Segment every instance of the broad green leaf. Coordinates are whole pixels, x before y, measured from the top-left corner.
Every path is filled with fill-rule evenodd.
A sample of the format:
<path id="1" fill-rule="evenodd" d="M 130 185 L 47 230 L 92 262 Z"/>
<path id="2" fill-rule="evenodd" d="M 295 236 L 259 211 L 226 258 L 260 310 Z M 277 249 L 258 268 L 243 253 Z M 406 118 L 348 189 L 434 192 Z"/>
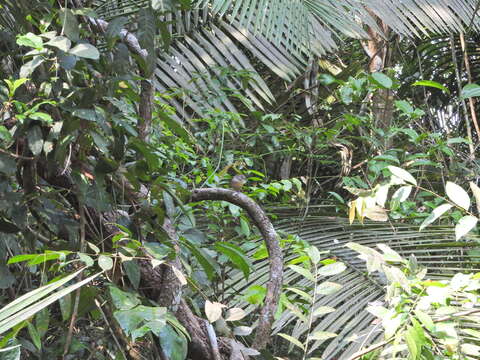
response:
<path id="1" fill-rule="evenodd" d="M 172 360 L 182 360 L 186 359 L 187 355 L 188 345 L 186 337 L 174 330 L 171 326 L 167 324 L 157 335 L 159 339 L 160 346 L 167 359 Z"/>
<path id="2" fill-rule="evenodd" d="M 296 288 L 290 287 L 288 287 L 285 289 L 293 292 L 297 294 L 307 301 L 307 302 L 311 303 L 313 300 L 313 298 L 307 293 L 306 292 Z"/>
<path id="3" fill-rule="evenodd" d="M 33 120 L 37 120 L 45 122 L 46 124 L 50 124 L 53 122 L 53 118 L 49 114 L 42 112 L 35 112 L 31 114 L 30 113 L 29 118 Z"/>
<path id="4" fill-rule="evenodd" d="M 82 253 L 78 253 L 79 259 L 83 262 L 85 263 L 86 267 L 90 267 L 94 265 L 94 260 L 89 255 Z"/>
<path id="5" fill-rule="evenodd" d="M 294 345 L 302 349 L 303 351 L 304 347 L 304 346 L 300 341 L 293 337 L 289 335 L 282 333 L 278 333 L 277 335 L 282 337 L 283 338 L 287 340 Z"/>
<path id="6" fill-rule="evenodd" d="M 136 260 L 132 260 L 130 261 L 126 261 L 122 262 L 122 266 L 125 271 L 126 274 L 132 285 L 135 289 L 138 289 L 140 283 L 141 277 L 140 268 Z"/>
<path id="7" fill-rule="evenodd" d="M 405 338 L 410 354 L 409 359 L 415 360 L 419 359 L 420 352 L 421 350 L 419 347 L 417 334 L 413 327 L 409 327 L 405 334 Z"/>
<path id="8" fill-rule="evenodd" d="M 403 260 L 401 256 L 395 251 L 388 246 L 384 244 L 378 244 L 376 245 L 384 254 L 383 253 L 385 261 L 394 262 L 402 262 Z"/>
<path id="9" fill-rule="evenodd" d="M 5 79 L 3 80 L 7 83 L 9 90 L 9 97 L 13 97 L 13 96 L 18 88 L 25 83 L 25 82 L 29 80 L 26 78 L 21 78 L 14 81 L 11 81 L 7 79 Z"/>
<path id="10" fill-rule="evenodd" d="M 329 264 L 322 267 L 318 270 L 317 274 L 320 276 L 331 276 L 339 274 L 343 272 L 346 268 L 345 264 L 341 262 L 334 262 L 336 263 Z"/>
<path id="11" fill-rule="evenodd" d="M 414 312 L 417 317 L 423 325 L 429 331 L 433 331 L 435 325 L 431 317 L 426 313 L 422 311 L 417 309 L 418 310 L 414 310 Z"/>
<path id="12" fill-rule="evenodd" d="M 447 140 L 447 144 L 456 144 L 460 143 L 467 144 L 471 143 L 466 139 L 461 137 L 458 137 L 454 138 L 450 138 Z"/>
<path id="13" fill-rule="evenodd" d="M 80 40 L 80 28 L 76 17 L 73 12 L 69 9 L 60 9 L 58 17 L 61 22 L 63 26 L 62 29 L 64 34 L 71 40 L 76 42 Z"/>
<path id="14" fill-rule="evenodd" d="M 427 226 L 432 223 L 436 220 L 446 212 L 452 208 L 452 205 L 446 203 L 441 205 L 434 209 L 430 215 L 426 218 L 425 219 L 420 226 L 419 231 L 421 231 Z"/>
<path id="15" fill-rule="evenodd" d="M 476 225 L 478 221 L 478 218 L 473 216 L 468 215 L 463 217 L 462 217 L 458 222 L 455 227 L 455 230 L 456 240 L 458 240 L 462 237 L 470 232 Z"/>
<path id="16" fill-rule="evenodd" d="M 225 242 L 218 242 L 213 246 L 217 251 L 227 256 L 232 263 L 244 273 L 245 279 L 249 277 L 251 266 L 250 262 L 241 248 L 235 245 Z"/>
<path id="17" fill-rule="evenodd" d="M 34 56 L 33 58 L 22 66 L 19 73 L 19 76 L 23 78 L 29 78 L 33 73 L 38 66 L 44 62 L 44 58 L 41 56 Z"/>
<path id="18" fill-rule="evenodd" d="M 107 40 L 107 45 L 109 49 L 112 49 L 116 42 L 120 37 L 121 30 L 128 21 L 128 18 L 122 16 L 114 18 L 110 21 L 107 27 L 105 34 L 105 36 Z"/>
<path id="19" fill-rule="evenodd" d="M 266 291 L 265 287 L 258 285 L 253 285 L 249 287 L 245 293 L 244 297 L 247 302 L 251 304 L 258 304 L 262 303 L 266 295 Z"/>
<path id="20" fill-rule="evenodd" d="M 396 202 L 400 203 L 406 200 L 409 196 L 411 192 L 413 187 L 409 185 L 405 186 L 403 186 L 396 190 L 394 194 L 392 196 L 392 201 L 396 201 Z"/>
<path id="21" fill-rule="evenodd" d="M 129 310 L 140 304 L 140 300 L 136 294 L 125 292 L 121 290 L 114 286 L 109 286 L 109 292 L 113 303 L 116 309 L 123 310 Z"/>
<path id="22" fill-rule="evenodd" d="M 407 114 L 411 114 L 414 110 L 413 106 L 408 102 L 404 100 L 397 100 L 399 101 L 395 101 L 395 104 L 398 109 Z"/>
<path id="23" fill-rule="evenodd" d="M 470 198 L 468 194 L 463 188 L 458 185 L 450 181 L 446 183 L 446 193 L 450 200 L 456 204 L 466 210 L 468 210 L 470 206 Z"/>
<path id="24" fill-rule="evenodd" d="M 32 340 L 32 341 L 38 350 L 41 350 L 42 346 L 42 343 L 39 335 L 37 330 L 34 325 L 30 322 L 28 322 L 27 326 L 30 337 Z"/>
<path id="25" fill-rule="evenodd" d="M 105 271 L 107 271 L 113 268 L 113 261 L 111 257 L 103 255 L 100 255 L 98 259 L 98 264 L 101 269 Z"/>
<path id="26" fill-rule="evenodd" d="M 392 82 L 391 78 L 384 74 L 379 72 L 374 72 L 376 73 L 372 73 L 370 77 L 375 84 L 381 87 L 386 89 L 390 89 L 393 85 L 393 80 Z"/>
<path id="27" fill-rule="evenodd" d="M 317 264 L 319 263 L 321 259 L 319 250 L 315 246 L 311 246 L 307 248 L 306 251 L 309 257 L 313 264 Z"/>
<path id="28" fill-rule="evenodd" d="M 417 185 L 417 183 L 415 179 L 410 173 L 403 169 L 395 166 L 390 165 L 387 167 L 390 172 L 397 177 L 407 182 L 412 184 Z"/>
<path id="29" fill-rule="evenodd" d="M 64 52 L 68 52 L 70 50 L 71 46 L 71 41 L 67 37 L 61 36 L 56 36 L 46 43 L 44 44 L 46 45 L 58 48 Z"/>
<path id="30" fill-rule="evenodd" d="M 314 276 L 309 270 L 304 268 L 297 265 L 288 265 L 289 268 L 301 275 L 307 279 L 313 282 L 315 282 L 315 280 Z"/>
<path id="31" fill-rule="evenodd" d="M 460 98 L 463 99 L 480 96 L 480 85 L 474 84 L 468 84 L 464 86 L 461 92 Z"/>
<path id="32" fill-rule="evenodd" d="M 42 338 L 46 335 L 46 334 L 48 330 L 50 322 L 50 313 L 48 309 L 49 308 L 44 308 L 44 309 L 38 312 L 35 317 L 35 326 L 41 339 Z"/>
<path id="33" fill-rule="evenodd" d="M 41 37 L 30 32 L 26 34 L 18 36 L 16 42 L 18 45 L 23 46 L 30 47 L 34 48 L 38 50 L 42 50 L 43 48 L 43 41 Z"/>
<path id="34" fill-rule="evenodd" d="M 249 237 L 250 235 L 250 228 L 248 222 L 242 216 L 240 219 L 240 227 L 244 236 Z"/>
<path id="35" fill-rule="evenodd" d="M 317 286 L 317 294 L 322 295 L 330 295 L 335 293 L 342 289 L 343 286 L 339 284 L 327 281 L 322 283 Z"/>
<path id="36" fill-rule="evenodd" d="M 184 241 L 182 242 L 195 257 L 205 272 L 207 276 L 210 281 L 215 277 L 215 274 L 220 274 L 220 268 L 216 260 L 211 257 L 205 250 L 201 248 L 196 244 L 191 243 L 187 238 L 183 238 Z"/>
<path id="37" fill-rule="evenodd" d="M 413 83 L 412 86 L 423 86 L 436 88 L 441 90 L 447 93 L 448 95 L 450 92 L 448 88 L 447 88 L 443 85 L 435 81 L 425 80 L 421 80 Z"/>
<path id="38" fill-rule="evenodd" d="M 80 57 L 94 60 L 98 60 L 100 55 L 99 50 L 98 52 L 97 48 L 90 44 L 82 43 L 78 44 L 69 51 L 70 54 Z"/>

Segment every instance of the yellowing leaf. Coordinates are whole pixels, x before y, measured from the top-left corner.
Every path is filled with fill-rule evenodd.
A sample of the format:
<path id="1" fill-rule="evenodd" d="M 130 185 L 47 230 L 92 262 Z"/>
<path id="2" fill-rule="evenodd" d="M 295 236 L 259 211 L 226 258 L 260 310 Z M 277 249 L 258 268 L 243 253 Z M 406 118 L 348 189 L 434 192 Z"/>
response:
<path id="1" fill-rule="evenodd" d="M 388 170 L 395 176 L 407 182 L 412 184 L 417 185 L 417 183 L 415 179 L 410 173 L 403 169 L 395 166 L 390 166 L 392 165 L 388 166 Z"/>
<path id="2" fill-rule="evenodd" d="M 470 232 L 476 225 L 479 219 L 473 216 L 468 215 L 461 218 L 455 227 L 455 230 L 456 240 L 458 240 L 462 237 Z"/>
<path id="3" fill-rule="evenodd" d="M 228 321 L 236 321 L 240 320 L 246 316 L 246 314 L 244 310 L 240 308 L 232 308 L 227 311 L 226 318 L 225 320 Z"/>
<path id="4" fill-rule="evenodd" d="M 475 183 L 471 182 L 470 183 L 470 187 L 472 191 L 476 201 L 476 205 L 478 214 L 480 214 L 480 189 Z"/>
<path id="5" fill-rule="evenodd" d="M 217 302 L 210 302 L 208 299 L 205 303 L 205 313 L 210 323 L 212 323 L 216 321 L 220 318 L 222 314 L 222 309 L 226 306 L 222 304 Z"/>
<path id="6" fill-rule="evenodd" d="M 377 221 L 381 221 L 383 222 L 388 220 L 388 218 L 387 211 L 383 208 L 377 205 L 369 207 L 368 207 L 364 210 L 363 215 L 372 220 Z"/>
<path id="7" fill-rule="evenodd" d="M 171 266 L 172 270 L 176 276 L 179 280 L 182 286 L 187 284 L 187 280 L 182 272 L 174 266 Z"/>
<path id="8" fill-rule="evenodd" d="M 468 210 L 470 206 L 470 198 L 468 194 L 463 188 L 456 184 L 452 182 L 447 182 L 446 187 L 446 193 L 450 200 L 459 206 L 466 210 Z"/>
<path id="9" fill-rule="evenodd" d="M 350 224 L 352 224 L 354 220 L 355 216 L 356 200 L 349 202 L 349 220 Z"/>

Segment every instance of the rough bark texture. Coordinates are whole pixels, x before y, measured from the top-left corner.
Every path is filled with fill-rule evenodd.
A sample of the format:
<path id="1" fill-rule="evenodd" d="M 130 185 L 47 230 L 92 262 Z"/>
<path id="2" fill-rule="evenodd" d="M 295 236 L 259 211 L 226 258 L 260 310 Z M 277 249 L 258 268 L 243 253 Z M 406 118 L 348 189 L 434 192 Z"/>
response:
<path id="1" fill-rule="evenodd" d="M 370 12 L 377 19 L 377 23 L 383 34 L 379 33 L 369 26 L 367 29 L 369 36 L 369 40 L 362 42 L 363 47 L 370 59 L 368 71 L 371 73 L 383 71 L 388 61 L 387 57 L 389 48 L 387 39 L 386 38 L 391 31 L 385 23 L 376 17 L 374 13 Z M 389 89 L 379 89 L 372 99 L 372 110 L 375 123 L 376 126 L 384 130 L 388 130 L 391 126 L 394 108 L 393 105 L 393 92 Z M 385 148 L 387 149 L 391 147 L 391 143 L 390 139 L 385 138 Z"/>
<path id="2" fill-rule="evenodd" d="M 270 339 L 272 325 L 274 318 L 274 314 L 277 308 L 281 291 L 283 276 L 283 256 L 275 229 L 267 216 L 261 207 L 254 201 L 244 194 L 233 190 L 218 188 L 207 188 L 194 190 L 191 197 L 192 202 L 207 200 L 218 200 L 230 202 L 244 209 L 259 229 L 265 241 L 269 255 L 270 265 L 270 276 L 267 285 L 267 292 L 264 304 L 261 310 L 258 324 L 256 330 L 254 341 L 252 347 L 256 349 L 261 349 L 265 348 Z"/>

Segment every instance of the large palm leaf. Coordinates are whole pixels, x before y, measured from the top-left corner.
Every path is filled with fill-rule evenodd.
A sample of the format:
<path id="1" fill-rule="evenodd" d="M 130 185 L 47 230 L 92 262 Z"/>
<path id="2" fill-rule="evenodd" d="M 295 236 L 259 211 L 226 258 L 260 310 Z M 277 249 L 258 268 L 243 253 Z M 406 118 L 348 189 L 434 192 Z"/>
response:
<path id="1" fill-rule="evenodd" d="M 258 72 L 256 63 L 260 62 L 278 77 L 290 83 L 310 70 L 311 57 L 320 56 L 335 49 L 339 40 L 345 36 L 359 38 L 368 36 L 363 28 L 364 23 L 379 31 L 376 16 L 397 33 L 406 36 L 415 36 L 463 31 L 468 26 L 479 27 L 474 15 L 477 4 L 475 0 L 412 0 L 399 2 L 392 0 L 347 0 L 337 1 L 315 0 L 197 0 L 193 10 L 169 12 L 163 19 L 173 22 L 169 27 L 173 40 L 170 53 L 159 53 L 155 83 L 158 90 L 164 92 L 174 88 L 182 89 L 180 99 L 173 102 L 183 119 L 195 114 L 204 115 L 206 109 L 216 108 L 226 111 L 239 110 L 238 105 L 225 94 L 205 87 L 218 77 L 214 69 L 227 66 L 237 71 L 250 71 L 254 78 L 247 91 L 240 92 L 252 101 L 253 105 L 261 109 L 272 102 L 281 89 L 277 86 L 273 95 Z M 108 19 L 121 15 L 132 14 L 139 8 L 150 5 L 150 1 L 138 1 L 96 0 L 95 4 L 100 15 Z M 154 2 L 159 8 L 168 9 L 171 1 L 158 0 Z M 200 81 L 192 82 L 200 73 L 205 79 L 204 84 Z M 233 80 L 226 84 L 240 90 L 238 83 Z M 199 103 L 206 105 L 200 108 Z"/>
<path id="2" fill-rule="evenodd" d="M 379 243 L 386 244 L 404 257 L 414 254 L 420 265 L 428 268 L 427 277 L 431 279 L 443 279 L 457 272 L 480 272 L 480 257 L 476 249 L 479 245 L 475 237 L 462 242 L 455 241 L 455 235 L 449 226 L 431 226 L 428 231 L 419 232 L 418 227 L 406 224 L 365 223 L 349 225 L 348 219 L 315 215 L 304 217 L 298 214 L 298 210 L 281 211 L 277 209 L 273 212 L 280 216 L 275 225 L 278 231 L 297 235 L 322 251 L 329 251 L 328 257 L 334 256 L 347 265 L 347 271 L 328 280 L 343 285 L 341 292 L 319 298 L 314 307 L 325 306 L 335 307 L 336 311 L 321 318 L 314 326 L 313 331 L 337 332 L 338 336 L 329 342 L 316 342 L 313 348 L 318 348 L 322 358 L 328 359 L 337 358 L 347 358 L 361 347 L 372 343 L 382 335 L 381 328 L 371 324 L 375 317 L 365 310 L 371 302 L 383 300 L 385 295 L 384 290 L 385 281 L 382 277 L 368 275 L 364 260 L 358 259 L 358 254 L 346 247 L 346 243 L 353 242 L 372 247 Z M 268 278 L 268 261 L 261 261 L 257 263 L 250 279 L 245 281 L 242 274 L 234 272 L 228 276 L 229 280 L 226 289 L 226 293 L 242 293 L 253 284 L 264 284 Z M 299 338 L 305 335 L 307 328 L 288 310 L 274 325 L 274 332 L 292 331 L 293 336 Z M 287 269 L 284 277 L 285 286 L 307 286 L 309 282 L 296 273 Z M 245 303 L 238 304 L 250 311 L 255 308 Z M 287 262 L 294 254 L 286 254 Z"/>

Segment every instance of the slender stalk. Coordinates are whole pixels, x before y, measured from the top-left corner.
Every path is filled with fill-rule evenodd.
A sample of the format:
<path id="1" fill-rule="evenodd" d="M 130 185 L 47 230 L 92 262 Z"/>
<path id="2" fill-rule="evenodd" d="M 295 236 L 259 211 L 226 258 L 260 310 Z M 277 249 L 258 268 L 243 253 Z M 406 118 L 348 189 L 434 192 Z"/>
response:
<path id="1" fill-rule="evenodd" d="M 471 127 L 469 120 L 467 107 L 465 101 L 461 99 L 461 102 L 465 118 L 465 122 L 467 131 L 467 137 L 469 141 L 469 145 L 470 155 L 472 159 L 475 159 L 475 153 L 472 136 Z M 450 39 L 451 51 L 452 61 L 455 67 L 455 74 L 457 82 L 458 91 L 460 95 L 462 88 L 462 83 L 460 74 L 456 57 L 455 50 L 455 45 L 453 35 L 450 35 Z"/>

